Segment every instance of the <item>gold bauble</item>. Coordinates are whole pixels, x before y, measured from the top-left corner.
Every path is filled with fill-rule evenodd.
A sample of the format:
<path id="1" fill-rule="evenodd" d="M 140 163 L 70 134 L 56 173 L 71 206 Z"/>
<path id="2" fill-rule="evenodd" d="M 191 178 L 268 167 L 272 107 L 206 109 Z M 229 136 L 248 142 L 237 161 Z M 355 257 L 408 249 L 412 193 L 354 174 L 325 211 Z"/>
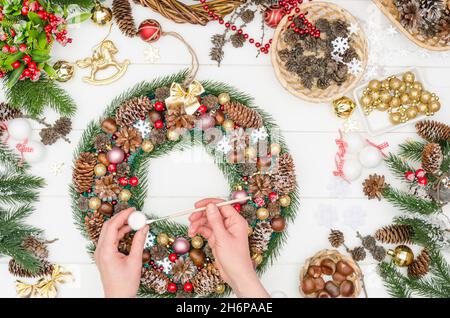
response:
<path id="1" fill-rule="evenodd" d="M 406 92 L 407 88 L 406 84 L 403 82 L 401 82 L 401 84 L 399 88 L 398 87 L 398 91 L 400 94 L 404 94 Z"/>
<path id="2" fill-rule="evenodd" d="M 91 11 L 91 20 L 96 24 L 101 26 L 105 25 L 111 21 L 113 16 L 112 11 L 111 9 L 107 7 L 102 5 L 98 2 L 97 1 L 95 5 Z"/>
<path id="3" fill-rule="evenodd" d="M 422 103 L 427 104 L 429 103 L 432 97 L 431 93 L 427 91 L 422 91 L 422 92 L 420 100 Z"/>
<path id="4" fill-rule="evenodd" d="M 141 145 L 142 150 L 147 153 L 149 153 L 153 151 L 154 150 L 154 146 L 152 142 L 149 140 L 144 140 Z"/>
<path id="5" fill-rule="evenodd" d="M 204 241 L 201 236 L 196 236 L 192 238 L 191 242 L 191 246 L 195 249 L 199 249 L 203 247 Z"/>
<path id="6" fill-rule="evenodd" d="M 250 160 L 252 160 L 256 158 L 257 156 L 257 150 L 255 148 L 251 147 L 250 148 L 246 148 L 245 153 L 245 157 Z"/>
<path id="7" fill-rule="evenodd" d="M 418 110 L 419 112 L 424 114 L 428 112 L 428 106 L 426 105 L 427 104 L 419 103 L 417 107 L 418 107 Z"/>
<path id="8" fill-rule="evenodd" d="M 270 145 L 270 152 L 272 156 L 276 156 L 280 154 L 281 152 L 281 146 L 279 144 L 275 143 L 274 143 Z"/>
<path id="9" fill-rule="evenodd" d="M 401 123 L 402 116 L 400 112 L 394 112 L 390 114 L 389 118 L 392 124 L 396 125 Z"/>
<path id="10" fill-rule="evenodd" d="M 409 104 L 410 100 L 409 95 L 405 93 L 401 95 L 400 98 L 401 104 L 406 105 L 404 104 Z"/>
<path id="11" fill-rule="evenodd" d="M 169 129 L 167 132 L 167 139 L 171 141 L 178 141 L 180 137 L 180 136 L 179 132 L 175 129 Z"/>
<path id="12" fill-rule="evenodd" d="M 62 82 L 66 82 L 70 80 L 73 77 L 74 73 L 74 66 L 70 63 L 66 61 L 62 60 L 61 60 L 54 63 L 53 68 L 55 71 L 56 75 L 54 79 L 57 81 Z"/>
<path id="13" fill-rule="evenodd" d="M 390 87 L 389 83 L 389 79 L 386 79 L 382 81 L 382 87 L 386 89 L 389 89 Z"/>
<path id="14" fill-rule="evenodd" d="M 224 130 L 229 131 L 235 130 L 234 129 L 234 127 L 235 125 L 233 120 L 228 119 L 224 121 L 222 125 L 224 129 Z"/>
<path id="15" fill-rule="evenodd" d="M 434 101 L 430 103 L 428 108 L 429 112 L 434 113 L 435 113 L 440 110 L 441 106 L 440 102 L 438 101 Z"/>
<path id="16" fill-rule="evenodd" d="M 372 92 L 371 96 L 373 101 L 377 101 L 380 97 L 380 93 L 379 91 L 376 91 Z"/>
<path id="17" fill-rule="evenodd" d="M 415 76 L 413 72 L 412 72 L 409 71 L 404 73 L 402 78 L 405 83 L 413 83 L 415 80 Z"/>
<path id="18" fill-rule="evenodd" d="M 263 260 L 263 256 L 261 255 L 262 254 L 256 253 L 252 255 L 252 259 L 256 265 L 257 266 L 261 264 Z"/>
<path id="19" fill-rule="evenodd" d="M 100 163 L 94 167 L 94 172 L 97 177 L 101 177 L 105 175 L 106 175 L 107 170 L 106 166 Z"/>
<path id="20" fill-rule="evenodd" d="M 288 207 L 291 203 L 291 199 L 288 195 L 284 195 L 279 198 L 279 202 L 282 207 Z"/>
<path id="21" fill-rule="evenodd" d="M 409 106 L 411 107 L 407 108 L 406 113 L 406 117 L 407 115 L 408 119 L 415 119 L 413 118 L 417 117 L 418 113 L 419 112 L 417 107 L 415 106 Z"/>
<path id="22" fill-rule="evenodd" d="M 100 207 L 102 202 L 101 201 L 98 197 L 93 197 L 89 199 L 88 204 L 89 208 L 93 210 L 98 210 Z"/>
<path id="23" fill-rule="evenodd" d="M 421 91 L 423 90 L 423 86 L 421 82 L 420 82 L 417 81 L 413 83 L 412 88 L 419 90 L 417 91 Z"/>
<path id="24" fill-rule="evenodd" d="M 391 256 L 394 263 L 395 265 L 403 267 L 408 266 L 412 263 L 414 259 L 414 255 L 412 251 L 408 246 L 404 245 L 399 245 L 393 250 L 389 250 L 388 249 L 387 254 Z"/>
<path id="25" fill-rule="evenodd" d="M 218 101 L 220 105 L 224 105 L 230 102 L 230 95 L 227 93 L 220 93 L 218 97 Z"/>
<path id="26" fill-rule="evenodd" d="M 333 101 L 332 105 L 335 113 L 337 117 L 345 119 L 349 118 L 353 112 L 356 106 L 352 99 L 344 96 L 334 101 Z"/>
<path id="27" fill-rule="evenodd" d="M 380 81 L 376 80 L 371 80 L 368 85 L 369 89 L 371 89 L 373 91 L 377 91 L 381 89 L 382 83 Z"/>
<path id="28" fill-rule="evenodd" d="M 416 101 L 420 98 L 421 94 L 420 91 L 414 88 L 411 88 L 409 92 L 409 96 L 411 100 Z"/>
<path id="29" fill-rule="evenodd" d="M 395 108 L 400 106 L 401 105 L 401 101 L 399 97 L 393 97 L 391 100 L 389 105 L 391 106 L 389 107 L 393 107 Z"/>
<path id="30" fill-rule="evenodd" d="M 389 105 L 387 103 L 381 102 L 377 104 L 377 110 L 381 111 L 385 111 L 389 109 Z"/>
<path id="31" fill-rule="evenodd" d="M 385 103 L 389 103 L 391 101 L 392 97 L 390 93 L 389 92 L 389 91 L 383 89 L 380 94 L 380 98 L 381 102 Z"/>
<path id="32" fill-rule="evenodd" d="M 371 96 L 367 95 L 364 95 L 361 99 L 360 101 L 363 106 L 367 107 L 371 105 L 372 104 L 372 100 Z"/>
<path id="33" fill-rule="evenodd" d="M 215 289 L 215 293 L 219 294 L 223 294 L 224 293 L 226 289 L 224 284 L 218 284 Z"/>
<path id="34" fill-rule="evenodd" d="M 130 191 L 131 190 L 126 189 L 122 189 L 119 194 L 118 197 L 120 201 L 126 202 L 130 200 L 132 196 L 132 195 Z"/>
<path id="35" fill-rule="evenodd" d="M 389 80 L 389 87 L 394 90 L 398 90 L 401 86 L 402 85 L 402 81 L 399 79 L 395 77 L 394 77 Z"/>
<path id="36" fill-rule="evenodd" d="M 269 217 L 270 213 L 268 210 L 269 209 L 264 208 L 260 208 L 256 211 L 256 215 L 258 219 L 263 220 L 267 219 Z"/>
<path id="37" fill-rule="evenodd" d="M 165 233 L 161 233 L 157 235 L 157 243 L 162 246 L 166 246 L 168 245 L 170 241 L 169 236 Z"/>

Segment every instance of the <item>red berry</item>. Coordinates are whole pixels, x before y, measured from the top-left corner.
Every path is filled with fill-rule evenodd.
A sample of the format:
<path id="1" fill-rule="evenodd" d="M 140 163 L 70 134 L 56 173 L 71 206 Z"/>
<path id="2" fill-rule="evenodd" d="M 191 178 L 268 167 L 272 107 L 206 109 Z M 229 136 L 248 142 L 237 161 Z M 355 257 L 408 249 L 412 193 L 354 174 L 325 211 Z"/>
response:
<path id="1" fill-rule="evenodd" d="M 268 196 L 270 201 L 273 202 L 275 202 L 278 198 L 278 194 L 276 192 L 272 192 L 268 194 L 270 195 Z"/>
<path id="2" fill-rule="evenodd" d="M 9 53 L 9 46 L 8 45 L 4 45 L 2 48 L 2 52 L 5 53 Z"/>
<path id="3" fill-rule="evenodd" d="M 428 181 L 426 177 L 421 177 L 423 178 L 418 178 L 418 184 L 422 186 L 423 186 L 427 185 Z"/>
<path id="4" fill-rule="evenodd" d="M 25 52 L 27 50 L 27 46 L 25 44 L 21 44 L 19 45 L 19 49 L 21 52 Z"/>
<path id="5" fill-rule="evenodd" d="M 129 180 L 129 184 L 134 187 L 138 185 L 139 183 L 139 181 L 137 177 L 135 176 L 131 177 Z"/>
<path id="6" fill-rule="evenodd" d="M 177 259 L 177 255 L 176 253 L 172 253 L 168 255 L 170 256 L 168 257 L 171 262 L 175 262 Z"/>
<path id="7" fill-rule="evenodd" d="M 164 126 L 164 124 L 162 120 L 157 120 L 156 122 L 155 120 L 154 127 L 157 129 L 162 129 Z"/>
<path id="8" fill-rule="evenodd" d="M 21 13 L 23 15 L 28 15 L 29 10 L 28 7 L 24 6 L 23 8 L 22 6 Z"/>
<path id="9" fill-rule="evenodd" d="M 235 203 L 234 205 L 233 203 L 233 208 L 238 212 L 242 211 L 241 210 L 241 204 L 237 203 Z"/>
<path id="10" fill-rule="evenodd" d="M 423 169 L 418 169 L 415 174 L 417 178 L 424 178 L 426 173 Z"/>
<path id="11" fill-rule="evenodd" d="M 165 110 L 165 107 L 163 102 L 158 101 L 158 102 L 155 103 L 154 107 L 156 111 L 161 112 Z"/>
<path id="12" fill-rule="evenodd" d="M 184 291 L 187 292 L 191 292 L 193 291 L 193 287 L 192 283 L 188 282 L 186 282 L 183 287 Z"/>
<path id="13" fill-rule="evenodd" d="M 203 105 L 201 105 L 198 109 L 199 112 L 203 114 L 206 113 L 207 109 L 207 106 Z"/>
<path id="14" fill-rule="evenodd" d="M 27 64 L 29 64 L 31 61 L 31 57 L 27 55 L 26 55 L 21 59 Z"/>
<path id="15" fill-rule="evenodd" d="M 29 77 L 31 75 L 31 71 L 28 69 L 24 69 L 23 74 L 25 77 Z"/>
<path id="16" fill-rule="evenodd" d="M 113 163 L 109 164 L 107 168 L 109 172 L 113 173 L 117 171 L 117 169 L 116 164 L 111 164 Z"/>
<path id="17" fill-rule="evenodd" d="M 169 283 L 167 289 L 169 293 L 175 293 L 177 290 L 177 285 L 174 283 Z"/>
<path id="18" fill-rule="evenodd" d="M 37 66 L 36 62 L 32 61 L 31 60 L 28 64 L 28 67 L 31 69 L 35 70 Z"/>
<path id="19" fill-rule="evenodd" d="M 118 201 L 117 203 L 117 200 L 112 200 L 111 203 L 113 205 L 117 205 Z"/>
<path id="20" fill-rule="evenodd" d="M 410 171 L 409 171 L 405 173 L 405 179 L 409 181 L 414 181 L 415 177 L 415 176 L 414 172 Z"/>
<path id="21" fill-rule="evenodd" d="M 12 67 L 15 69 L 19 68 L 21 65 L 22 64 L 18 61 L 16 61 L 12 63 Z"/>
<path id="22" fill-rule="evenodd" d="M 10 33 L 11 37 L 15 37 L 16 34 L 14 29 L 10 29 Z"/>
<path id="23" fill-rule="evenodd" d="M 8 37 L 6 33 L 4 33 L 0 35 L 0 40 L 2 41 L 6 41 Z"/>
<path id="24" fill-rule="evenodd" d="M 128 184 L 128 179 L 125 177 L 120 177 L 118 181 L 121 186 L 127 186 Z"/>
<path id="25" fill-rule="evenodd" d="M 17 52 L 17 48 L 14 46 L 10 46 L 9 48 L 9 52 L 13 54 Z"/>

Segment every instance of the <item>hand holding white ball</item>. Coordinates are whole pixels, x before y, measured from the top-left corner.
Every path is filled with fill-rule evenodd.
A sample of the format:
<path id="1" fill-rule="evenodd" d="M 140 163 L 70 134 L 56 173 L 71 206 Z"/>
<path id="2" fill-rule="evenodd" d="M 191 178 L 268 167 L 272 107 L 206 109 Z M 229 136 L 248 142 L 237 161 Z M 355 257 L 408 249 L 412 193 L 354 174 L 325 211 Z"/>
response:
<path id="1" fill-rule="evenodd" d="M 132 230 L 137 231 L 145 227 L 147 219 L 146 215 L 142 212 L 138 211 L 134 211 L 136 212 L 131 213 L 128 218 L 128 224 L 131 228 Z"/>

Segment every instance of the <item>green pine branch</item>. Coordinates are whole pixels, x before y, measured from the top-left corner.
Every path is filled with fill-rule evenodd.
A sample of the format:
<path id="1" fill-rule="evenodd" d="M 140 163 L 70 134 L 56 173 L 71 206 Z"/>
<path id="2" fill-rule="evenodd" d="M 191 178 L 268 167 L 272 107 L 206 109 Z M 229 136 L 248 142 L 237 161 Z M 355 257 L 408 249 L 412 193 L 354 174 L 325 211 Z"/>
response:
<path id="1" fill-rule="evenodd" d="M 413 171 L 415 170 L 412 166 L 399 156 L 391 153 L 384 159 L 386 164 L 390 170 L 395 176 L 397 178 L 401 180 L 404 180 L 405 173 L 408 171 Z"/>
<path id="2" fill-rule="evenodd" d="M 38 199 L 38 193 L 36 190 L 44 186 L 44 181 L 42 178 L 25 174 L 20 174 L 7 172 L 5 173 L 0 173 L 0 193 L 3 193 L 0 197 L 0 203 L 12 205 L 22 203 L 30 203 Z"/>
<path id="3" fill-rule="evenodd" d="M 395 189 L 388 185 L 383 190 L 383 197 L 393 205 L 398 208 L 402 211 L 408 213 L 417 213 L 421 214 L 428 215 L 442 211 L 442 206 L 434 201 L 428 200 L 423 199 L 411 194 Z"/>
<path id="4" fill-rule="evenodd" d="M 21 161 L 20 160 L 19 156 L 12 152 L 10 148 L 4 143 L 0 141 L 0 161 L 8 170 L 13 171 L 19 173 L 25 172 L 29 167 L 28 163 L 26 162 L 22 162 L 22 164 L 17 164 Z"/>
<path id="5" fill-rule="evenodd" d="M 61 6 L 77 5 L 81 8 L 83 9 L 87 9 L 93 7 L 95 2 L 92 0 L 53 0 L 51 1 L 55 4 L 59 4 Z"/>
<path id="6" fill-rule="evenodd" d="M 407 141 L 406 143 L 399 145 L 400 150 L 399 151 L 399 155 L 404 158 L 408 160 L 416 161 L 417 162 L 421 162 L 423 150 L 427 142 L 421 141 Z"/>

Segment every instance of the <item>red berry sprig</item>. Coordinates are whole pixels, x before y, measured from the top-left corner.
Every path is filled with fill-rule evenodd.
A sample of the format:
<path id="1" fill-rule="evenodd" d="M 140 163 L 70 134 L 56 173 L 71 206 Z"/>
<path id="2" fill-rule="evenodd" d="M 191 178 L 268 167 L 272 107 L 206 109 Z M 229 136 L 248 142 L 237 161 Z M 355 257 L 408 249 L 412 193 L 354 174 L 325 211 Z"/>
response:
<path id="1" fill-rule="evenodd" d="M 426 172 L 423 169 L 419 169 L 414 172 L 415 171 L 407 171 L 405 174 L 405 178 L 407 181 L 412 182 L 417 181 L 418 185 L 422 186 L 426 186 L 428 184 L 428 180 L 426 176 Z"/>

